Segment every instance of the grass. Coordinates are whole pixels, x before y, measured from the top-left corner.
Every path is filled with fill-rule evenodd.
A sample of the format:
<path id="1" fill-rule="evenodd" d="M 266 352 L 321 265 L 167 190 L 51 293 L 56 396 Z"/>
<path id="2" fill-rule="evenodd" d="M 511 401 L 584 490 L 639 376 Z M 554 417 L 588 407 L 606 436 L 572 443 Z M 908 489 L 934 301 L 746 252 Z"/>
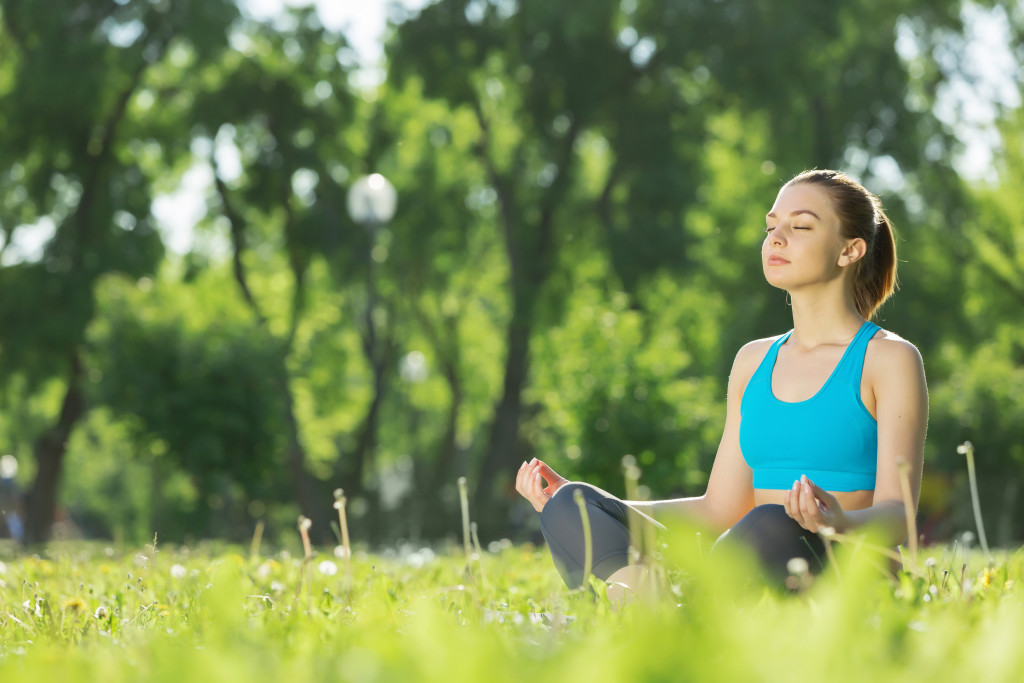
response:
<path id="1" fill-rule="evenodd" d="M 591 591 L 568 593 L 561 584 L 544 549 L 500 543 L 474 557 L 469 575 L 461 547 L 437 552 L 416 549 L 373 555 L 355 551 L 348 576 L 342 560 L 322 551 L 309 562 L 285 552 L 263 557 L 227 547 L 153 548 L 121 553 L 95 545 L 55 545 L 39 555 L 17 557 L 0 566 L 0 681 L 23 681 L 280 681 L 763 680 L 1015 680 L 1024 667 L 1024 601 L 1020 584 L 1024 553 L 971 554 L 956 546 L 923 548 L 919 570 L 886 577 L 877 556 L 846 544 L 837 551 L 842 572 L 829 571 L 798 594 L 782 594 L 746 579 L 739 564 L 708 565 L 698 536 L 688 535 L 670 542 L 666 590 L 655 604 L 633 604 L 618 612 Z"/>

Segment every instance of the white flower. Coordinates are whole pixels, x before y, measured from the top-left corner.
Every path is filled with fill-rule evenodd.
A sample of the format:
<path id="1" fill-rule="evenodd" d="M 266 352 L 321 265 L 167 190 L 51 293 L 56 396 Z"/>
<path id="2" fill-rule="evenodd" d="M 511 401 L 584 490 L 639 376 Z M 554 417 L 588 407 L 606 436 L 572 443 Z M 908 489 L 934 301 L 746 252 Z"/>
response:
<path id="1" fill-rule="evenodd" d="M 333 553 L 336 558 L 344 559 L 348 557 L 349 553 L 346 548 L 342 545 L 337 545 L 334 549 Z"/>
<path id="2" fill-rule="evenodd" d="M 181 579 L 186 577 L 188 572 L 186 568 L 180 564 L 175 564 L 171 566 L 170 571 L 171 576 L 176 579 Z"/>
<path id="3" fill-rule="evenodd" d="M 793 557 L 787 561 L 787 572 L 791 575 L 800 577 L 806 575 L 809 571 L 809 566 L 807 560 L 801 557 Z"/>
<path id="4" fill-rule="evenodd" d="M 328 560 L 325 560 L 320 563 L 318 568 L 319 572 L 327 576 L 333 576 L 337 574 L 338 568 L 336 564 L 332 561 Z"/>
<path id="5" fill-rule="evenodd" d="M 0 561 L 0 575 L 5 574 L 6 574 L 7 570 L 7 566 L 4 562 Z"/>
<path id="6" fill-rule="evenodd" d="M 273 581 L 270 587 L 272 592 L 276 594 L 280 594 L 285 590 L 285 586 L 282 582 L 278 581 Z"/>
<path id="7" fill-rule="evenodd" d="M 95 611 L 93 616 L 97 619 L 106 619 L 109 614 L 107 608 L 101 605 Z"/>

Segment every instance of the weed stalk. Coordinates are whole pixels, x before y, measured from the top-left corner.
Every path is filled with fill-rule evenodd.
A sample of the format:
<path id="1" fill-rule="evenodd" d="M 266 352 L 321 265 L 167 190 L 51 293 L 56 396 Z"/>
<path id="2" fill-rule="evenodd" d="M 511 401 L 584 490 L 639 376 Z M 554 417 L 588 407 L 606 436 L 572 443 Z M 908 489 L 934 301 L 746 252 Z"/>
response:
<path id="1" fill-rule="evenodd" d="M 347 524 L 346 503 L 347 501 L 343 489 L 339 488 L 334 491 L 335 501 L 333 505 L 338 513 L 342 544 L 344 551 L 346 567 L 346 593 L 351 589 L 351 550 L 349 533 Z"/>
<path id="2" fill-rule="evenodd" d="M 973 445 L 970 441 L 966 441 L 958 447 L 958 453 L 966 456 L 973 510 L 978 531 L 980 543 L 987 559 L 991 560 L 991 557 L 981 513 L 980 502 L 977 485 L 974 458 L 974 449 Z"/>
<path id="3" fill-rule="evenodd" d="M 584 569 L 581 588 L 586 589 L 590 586 L 590 578 L 592 571 L 593 556 L 592 535 L 589 516 L 583 494 L 578 488 L 573 493 L 574 499 L 580 511 L 584 542 Z"/>
<path id="4" fill-rule="evenodd" d="M 908 545 L 910 553 L 910 565 L 912 573 L 918 574 L 918 535 L 916 523 L 916 517 L 911 490 L 910 477 L 910 466 L 904 458 L 897 458 L 897 464 L 904 507 L 908 540 Z"/>
<path id="5" fill-rule="evenodd" d="M 466 477 L 458 477 L 457 483 L 459 492 L 462 518 L 464 547 L 466 562 L 466 566 L 465 570 L 467 575 L 471 575 L 471 549 L 470 526 L 468 498 L 467 483 Z"/>

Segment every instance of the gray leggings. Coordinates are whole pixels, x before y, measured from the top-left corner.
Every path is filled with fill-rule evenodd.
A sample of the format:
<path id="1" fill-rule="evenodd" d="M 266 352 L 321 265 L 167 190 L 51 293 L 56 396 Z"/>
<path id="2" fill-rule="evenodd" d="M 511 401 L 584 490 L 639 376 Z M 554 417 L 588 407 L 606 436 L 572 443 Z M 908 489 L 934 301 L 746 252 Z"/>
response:
<path id="1" fill-rule="evenodd" d="M 582 519 L 573 491 L 580 490 L 585 500 L 592 537 L 592 573 L 603 581 L 618 570 L 628 565 L 630 537 L 628 523 L 629 507 L 616 497 L 596 487 L 578 481 L 561 486 L 541 511 L 541 529 L 557 569 L 569 588 L 578 588 L 582 582 L 585 558 Z M 759 559 L 765 578 L 782 583 L 787 575 L 787 563 L 791 558 L 800 557 L 806 560 L 811 572 L 816 574 L 823 568 L 826 555 L 823 543 L 818 535 L 804 529 L 786 514 L 783 505 L 769 504 L 755 507 L 719 538 L 715 546 L 737 544 L 753 550 Z"/>

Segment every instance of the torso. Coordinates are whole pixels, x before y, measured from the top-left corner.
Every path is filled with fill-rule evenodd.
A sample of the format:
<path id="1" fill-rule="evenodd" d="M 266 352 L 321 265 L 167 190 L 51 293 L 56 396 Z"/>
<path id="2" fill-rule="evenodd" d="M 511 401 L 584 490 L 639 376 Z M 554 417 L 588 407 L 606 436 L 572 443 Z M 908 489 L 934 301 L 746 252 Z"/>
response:
<path id="1" fill-rule="evenodd" d="M 787 342 L 780 347 L 771 377 L 771 392 L 780 401 L 795 403 L 810 399 L 824 386 L 840 361 L 846 349 L 846 344 L 834 344 L 822 345 L 812 349 L 801 349 L 797 345 Z M 853 491 L 829 491 L 836 497 L 843 509 L 848 511 L 868 508 L 873 504 L 874 490 L 857 490 Z M 876 400 L 870 375 L 868 359 L 872 342 L 868 342 L 860 390 L 861 400 L 872 417 L 876 418 Z M 754 489 L 754 505 L 784 504 L 787 491 L 778 489 Z M 755 367 L 761 363 L 775 338 L 765 340 Z M 875 339 L 888 334 L 881 330 L 876 334 Z"/>

